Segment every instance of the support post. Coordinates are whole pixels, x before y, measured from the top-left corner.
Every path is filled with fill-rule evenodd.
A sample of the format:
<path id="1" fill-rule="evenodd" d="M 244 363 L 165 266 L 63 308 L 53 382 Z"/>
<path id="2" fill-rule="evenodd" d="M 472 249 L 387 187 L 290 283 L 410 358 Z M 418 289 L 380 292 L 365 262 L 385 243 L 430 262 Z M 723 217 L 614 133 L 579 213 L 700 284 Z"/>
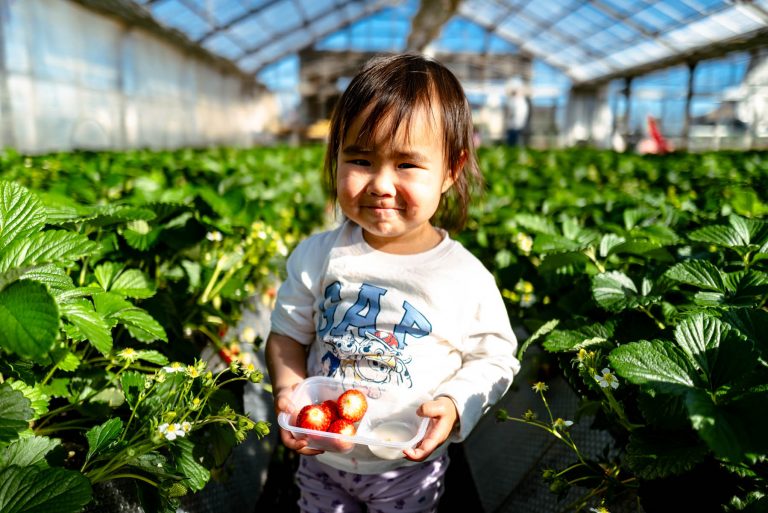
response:
<path id="1" fill-rule="evenodd" d="M 695 72 L 697 65 L 697 61 L 688 62 L 688 78 L 685 108 L 685 115 L 683 124 L 683 128 L 681 136 L 681 142 L 682 148 L 680 149 L 688 150 L 690 146 L 691 112 L 692 99 L 694 94 L 694 86 Z"/>

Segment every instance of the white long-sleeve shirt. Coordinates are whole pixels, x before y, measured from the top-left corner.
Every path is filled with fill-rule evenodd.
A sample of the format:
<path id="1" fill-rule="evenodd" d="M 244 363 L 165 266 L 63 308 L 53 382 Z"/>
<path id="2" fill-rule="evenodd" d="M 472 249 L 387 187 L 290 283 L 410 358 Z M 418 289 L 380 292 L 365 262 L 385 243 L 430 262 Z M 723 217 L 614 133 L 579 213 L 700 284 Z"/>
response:
<path id="1" fill-rule="evenodd" d="M 272 331 L 289 337 L 309 347 L 307 366 L 308 375 L 330 376 L 343 381 L 360 381 L 405 387 L 434 396 L 446 395 L 453 400 L 459 413 L 459 429 L 451 441 L 461 441 L 470 433 L 483 413 L 505 393 L 520 367 L 515 355 L 517 345 L 504 304 L 493 277 L 473 255 L 446 234 L 437 246 L 420 254 L 400 255 L 377 251 L 367 244 L 358 225 L 346 220 L 339 228 L 309 237 L 294 250 L 287 261 L 287 278 L 279 289 L 276 307 L 272 314 Z M 341 470 L 366 474 L 382 472 L 411 463 L 406 460 L 380 460 L 363 447 L 348 454 L 328 453 L 317 456 L 320 460 Z M 447 449 L 445 444 L 430 457 L 437 457 Z"/>

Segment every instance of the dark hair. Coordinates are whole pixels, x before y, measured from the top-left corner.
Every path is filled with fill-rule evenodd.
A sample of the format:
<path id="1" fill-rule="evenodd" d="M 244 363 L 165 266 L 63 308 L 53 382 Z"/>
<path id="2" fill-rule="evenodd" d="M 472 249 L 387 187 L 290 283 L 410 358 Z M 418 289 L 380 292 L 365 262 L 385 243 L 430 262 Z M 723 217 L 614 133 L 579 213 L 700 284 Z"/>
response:
<path id="1" fill-rule="evenodd" d="M 391 116 L 389 124 L 390 135 L 393 139 L 401 128 L 408 130 L 410 117 L 416 109 L 422 107 L 435 108 L 442 113 L 443 149 L 454 180 L 453 186 L 443 195 L 432 222 L 449 231 L 458 231 L 464 226 L 473 189 L 482 182 L 473 141 L 473 127 L 469 105 L 460 82 L 444 65 L 432 59 L 411 53 L 392 56 L 375 58 L 369 61 L 353 79 L 339 100 L 332 115 L 325 161 L 326 186 L 334 203 L 337 198 L 337 183 L 338 155 L 349 127 L 360 114 L 368 110 L 359 132 L 357 143 L 367 144 L 376 135 L 377 121 Z"/>

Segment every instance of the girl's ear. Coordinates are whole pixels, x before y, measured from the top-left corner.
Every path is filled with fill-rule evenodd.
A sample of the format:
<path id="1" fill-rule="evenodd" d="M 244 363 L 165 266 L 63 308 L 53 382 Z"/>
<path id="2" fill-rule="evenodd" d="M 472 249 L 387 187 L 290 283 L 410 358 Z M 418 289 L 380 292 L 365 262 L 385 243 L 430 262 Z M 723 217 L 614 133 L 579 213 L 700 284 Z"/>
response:
<path id="1" fill-rule="evenodd" d="M 446 175 L 442 186 L 441 193 L 447 192 L 459 178 L 459 177 L 464 170 L 464 166 L 467 160 L 467 156 L 465 151 L 462 151 L 458 161 L 455 168 L 450 170 Z"/>

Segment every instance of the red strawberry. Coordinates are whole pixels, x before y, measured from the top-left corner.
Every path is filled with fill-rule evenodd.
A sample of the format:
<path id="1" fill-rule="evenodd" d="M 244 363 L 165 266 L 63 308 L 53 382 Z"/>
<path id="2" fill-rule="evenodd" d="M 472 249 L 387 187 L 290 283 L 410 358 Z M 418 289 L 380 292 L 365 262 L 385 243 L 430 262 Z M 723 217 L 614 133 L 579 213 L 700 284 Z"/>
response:
<path id="1" fill-rule="evenodd" d="M 343 418 L 352 422 L 356 422 L 362 419 L 367 409 L 367 401 L 365 395 L 358 390 L 350 389 L 341 394 L 337 400 L 339 415 Z"/>
<path id="2" fill-rule="evenodd" d="M 354 436 L 356 432 L 356 428 L 353 422 L 346 419 L 341 418 L 332 422 L 329 427 L 327 431 L 331 433 L 335 433 L 344 435 L 349 436 Z"/>
<path id="3" fill-rule="evenodd" d="M 337 403 L 333 400 L 326 400 L 322 402 L 323 406 L 327 407 L 330 413 L 331 417 L 331 422 L 332 422 L 340 418 L 339 416 L 339 412 Z"/>
<path id="4" fill-rule="evenodd" d="M 296 425 L 301 428 L 322 431 L 327 430 L 331 422 L 331 413 L 328 407 L 321 404 L 310 404 L 303 407 L 297 416 Z"/>

